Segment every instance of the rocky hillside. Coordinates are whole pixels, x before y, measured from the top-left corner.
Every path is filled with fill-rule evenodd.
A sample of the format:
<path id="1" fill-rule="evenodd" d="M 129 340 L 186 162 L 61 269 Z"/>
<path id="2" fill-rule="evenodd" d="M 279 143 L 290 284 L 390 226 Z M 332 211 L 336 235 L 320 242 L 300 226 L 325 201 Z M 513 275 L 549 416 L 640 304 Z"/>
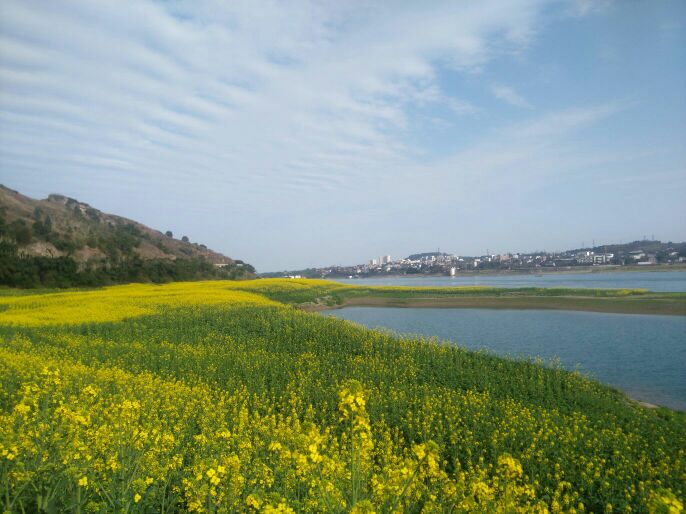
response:
<path id="1" fill-rule="evenodd" d="M 102 212 L 83 202 L 57 194 L 52 194 L 45 200 L 34 200 L 0 184 L 0 216 L 4 221 L 3 235 L 16 243 L 22 255 L 51 257 L 70 256 L 79 263 L 106 261 L 116 261 L 129 257 L 136 256 L 144 260 L 161 259 L 168 260 L 202 258 L 215 265 L 231 265 L 233 260 L 202 245 L 172 237 L 171 233 L 165 234 L 130 219 Z"/>
<path id="2" fill-rule="evenodd" d="M 233 260 L 200 244 L 190 242 L 186 236 L 176 240 L 170 232 L 163 233 L 132 220 L 103 212 L 77 200 L 53 193 L 45 200 L 33 200 L 0 184 L 0 286 L 27 288 L 43 287 L 48 288 L 89 287 L 134 282 L 163 282 L 220 279 L 254 279 L 254 268 L 240 260 Z"/>

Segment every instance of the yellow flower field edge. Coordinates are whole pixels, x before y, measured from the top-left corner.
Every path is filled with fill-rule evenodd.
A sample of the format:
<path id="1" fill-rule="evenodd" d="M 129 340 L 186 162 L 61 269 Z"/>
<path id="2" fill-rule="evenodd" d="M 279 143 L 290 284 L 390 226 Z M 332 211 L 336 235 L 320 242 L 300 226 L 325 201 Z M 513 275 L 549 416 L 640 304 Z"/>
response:
<path id="1" fill-rule="evenodd" d="M 629 403 L 622 394 L 575 373 L 537 363 L 502 359 L 429 340 L 402 338 L 285 306 L 274 299 L 286 293 L 300 298 L 328 291 L 330 282 L 255 281 L 251 283 L 208 282 L 156 286 L 134 285 L 87 291 L 5 296 L 0 300 L 0 486 L 0 511 L 18 512 L 682 512 L 686 479 L 686 416 L 666 409 L 647 410 Z"/>
<path id="2" fill-rule="evenodd" d="M 134 284 L 97 289 L 30 293 L 18 290 L 4 290 L 0 296 L 0 324 L 36 325 L 115 321 L 190 305 L 226 305 L 238 303 L 268 305 L 285 304 L 296 305 L 315 310 L 346 305 L 366 305 L 509 308 L 553 308 L 610 312 L 669 314 L 686 315 L 686 293 L 655 293 L 643 289 L 523 288 L 511 289 L 475 286 L 430 288 L 420 287 L 353 286 L 325 280 L 262 279 L 249 281 L 212 281 L 162 284 Z"/>
<path id="3" fill-rule="evenodd" d="M 71 324 L 114 321 L 160 312 L 182 306 L 251 304 L 256 305 L 277 305 L 277 303 L 261 295 L 245 291 L 226 281 L 207 281 L 199 282 L 174 283 L 162 285 L 136 284 L 81 291 L 56 292 L 48 294 L 36 294 L 0 296 L 0 323 L 27 326 Z"/>

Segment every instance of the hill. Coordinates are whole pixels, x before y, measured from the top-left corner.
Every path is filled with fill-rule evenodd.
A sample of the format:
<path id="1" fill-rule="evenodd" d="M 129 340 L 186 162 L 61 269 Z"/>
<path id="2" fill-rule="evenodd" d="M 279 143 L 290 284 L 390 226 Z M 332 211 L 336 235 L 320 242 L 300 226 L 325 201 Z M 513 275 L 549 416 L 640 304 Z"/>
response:
<path id="1" fill-rule="evenodd" d="M 686 253 L 686 242 L 664 242 L 657 240 L 638 240 L 626 243 L 601 245 L 583 248 L 568 250 L 567 253 L 574 253 L 591 251 L 596 254 L 611 253 L 622 257 L 626 256 L 631 252 L 641 251 L 647 254 L 653 254 L 661 261 L 661 257 L 673 252 L 680 254 Z"/>
<path id="2" fill-rule="evenodd" d="M 34 200 L 0 184 L 0 252 L 3 262 L 0 266 L 0 283 L 12 286 L 49 286 L 94 285 L 135 281 L 172 281 L 180 274 L 184 280 L 199 278 L 246 278 L 254 272 L 252 266 L 209 249 L 203 244 L 191 243 L 186 236 L 176 240 L 171 232 L 163 233 L 133 220 L 103 212 L 83 202 L 58 194 L 51 194 L 47 199 Z M 76 274 L 83 275 L 78 279 L 64 277 Z M 46 270 L 49 279 L 46 284 Z"/>
<path id="3" fill-rule="evenodd" d="M 433 257 L 447 256 L 448 254 L 440 252 L 425 252 L 423 253 L 419 253 L 410 255 L 405 259 L 410 260 L 420 260 L 428 258 Z"/>

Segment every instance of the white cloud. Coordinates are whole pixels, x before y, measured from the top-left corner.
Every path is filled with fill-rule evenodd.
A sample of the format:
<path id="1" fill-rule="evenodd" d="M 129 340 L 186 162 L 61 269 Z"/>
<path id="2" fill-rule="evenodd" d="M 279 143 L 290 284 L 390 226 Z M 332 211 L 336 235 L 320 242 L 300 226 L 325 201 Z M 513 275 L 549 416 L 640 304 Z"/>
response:
<path id="1" fill-rule="evenodd" d="M 431 153 L 412 138 L 418 110 L 427 109 L 420 119 L 460 128 L 483 112 L 460 88 L 441 81 L 446 72 L 476 80 L 494 58 L 526 50 L 541 29 L 544 8 L 557 0 L 495 0 L 476 2 L 282 2 L 262 0 L 248 2 L 124 0 L 120 2 L 5 0 L 0 3 L 0 180 L 32 194 L 60 191 L 163 228 L 173 219 L 175 234 L 197 227 L 215 227 L 197 235 L 197 239 L 263 266 L 249 237 L 277 225 L 281 234 L 304 234 L 335 207 L 354 201 L 358 211 L 385 187 L 411 198 L 414 193 L 389 186 L 400 173 L 441 177 L 444 183 L 459 184 L 450 174 L 464 176 L 465 183 L 478 183 L 478 176 L 510 176 L 507 170 L 526 161 L 526 151 L 535 151 L 540 163 L 551 162 L 552 149 L 535 141 L 547 134 L 567 131 L 603 117 L 596 111 L 573 110 L 545 116 L 517 128 L 519 145 L 491 142 L 457 154 L 434 170 L 426 160 Z M 529 102 L 510 87 L 494 85 L 492 94 L 517 107 L 531 108 Z M 253 244 L 267 248 L 269 240 Z"/>
<path id="2" fill-rule="evenodd" d="M 516 107 L 530 109 L 534 107 L 531 104 L 511 87 L 502 85 L 495 84 L 491 86 L 491 91 L 496 98 Z"/>
<path id="3" fill-rule="evenodd" d="M 447 64 L 461 70 L 483 66 L 505 41 L 511 49 L 529 39 L 542 0 L 516 0 L 470 4 L 385 6 L 291 3 L 287 7 L 275 2 L 178 2 L 168 5 L 147 1 L 109 3 L 80 0 L 67 3 L 3 1 L 0 46 L 1 155 L 6 156 L 29 146 L 36 156 L 51 155 L 56 167 L 75 152 L 83 162 L 107 162 L 112 152 L 125 156 L 116 167 L 121 173 L 212 180 L 230 173 L 232 180 L 251 180 L 291 187 L 304 165 L 326 176 L 340 174 L 355 175 L 356 171 L 405 158 L 408 151 L 401 135 L 408 126 L 407 107 L 432 102 L 460 115 L 477 111 L 470 101 L 444 93 L 436 80 L 437 66 Z M 66 128 L 54 133 L 56 125 Z"/>

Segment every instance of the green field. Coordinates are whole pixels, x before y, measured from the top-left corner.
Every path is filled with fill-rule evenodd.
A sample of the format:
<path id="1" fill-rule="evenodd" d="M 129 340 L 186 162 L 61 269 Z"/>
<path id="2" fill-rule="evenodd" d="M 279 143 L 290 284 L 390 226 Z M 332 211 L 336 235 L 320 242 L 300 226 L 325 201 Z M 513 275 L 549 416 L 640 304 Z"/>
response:
<path id="1" fill-rule="evenodd" d="M 449 297 L 491 298 L 560 297 L 606 301 L 638 301 L 652 296 L 646 291 L 516 290 L 468 289 L 448 291 L 399 288 L 361 289 L 323 281 L 258 280 L 120 286 L 86 291 L 0 295 L 0 508 L 8 512 L 574 512 L 679 512 L 686 492 L 686 415 L 671 410 L 642 408 L 617 391 L 551 364 L 503 359 L 430 340 L 402 338 L 292 307 L 341 305 L 356 298 L 407 299 Z"/>

